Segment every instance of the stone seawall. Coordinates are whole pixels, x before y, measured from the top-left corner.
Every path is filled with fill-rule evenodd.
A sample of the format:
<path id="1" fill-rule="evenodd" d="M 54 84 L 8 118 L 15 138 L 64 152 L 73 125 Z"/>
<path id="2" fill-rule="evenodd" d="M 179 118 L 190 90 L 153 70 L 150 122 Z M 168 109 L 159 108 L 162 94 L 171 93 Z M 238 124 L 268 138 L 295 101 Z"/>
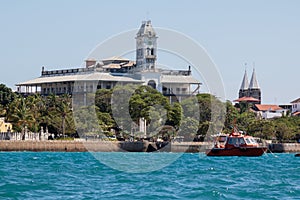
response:
<path id="1" fill-rule="evenodd" d="M 53 151 L 62 152 L 60 151 L 67 152 L 77 152 L 96 151 L 107 152 L 120 151 L 120 150 L 117 143 L 106 142 L 94 141 L 88 141 L 84 142 L 76 141 L 57 141 L 53 140 L 45 141 L 11 141 L 8 140 L 4 141 L 0 141 L 0 151 Z"/>
<path id="2" fill-rule="evenodd" d="M 98 141 L 62 141 L 58 140 L 38 141 L 22 141 L 4 140 L 0 140 L 0 151 L 42 151 L 65 152 L 84 152 L 88 151 L 105 152 L 144 152 L 156 150 L 158 148 L 155 143 L 149 142 L 120 142 Z M 161 152 L 190 152 L 192 153 L 203 152 L 210 147 L 209 144 L 200 142 L 195 143 L 191 142 L 184 142 L 180 143 L 171 143 L 158 150 Z M 278 153 L 289 152 L 300 152 L 300 143 L 283 143 L 281 144 L 269 144 L 268 148 L 270 152 Z"/>
<path id="3" fill-rule="evenodd" d="M 300 143 L 276 143 L 272 144 L 269 144 L 268 148 L 270 152 L 276 153 L 293 152 L 300 152 Z"/>
<path id="4" fill-rule="evenodd" d="M 206 149 L 210 147 L 211 146 L 207 143 L 203 142 L 181 142 L 179 143 L 172 143 L 171 146 L 170 151 L 173 152 L 186 152 L 190 153 L 205 152 Z"/>
<path id="5" fill-rule="evenodd" d="M 88 151 L 103 152 L 146 152 L 150 143 L 155 147 L 155 144 L 147 142 L 122 142 L 100 141 L 70 141 L 58 140 L 36 141 L 28 141 L 4 140 L 0 140 L 0 151 L 34 151 L 39 152 L 43 151 L 66 152 L 84 152 Z"/>
<path id="6" fill-rule="evenodd" d="M 144 142 L 121 142 L 99 141 L 68 141 L 58 140 L 36 141 L 28 141 L 0 140 L 0 151 L 46 151 L 69 152 L 84 152 L 88 151 L 111 152 L 149 152 L 154 151 L 159 148 L 155 143 L 146 141 Z M 161 152 L 198 152 L 202 150 L 204 146 L 203 143 L 187 143 L 183 142 L 181 143 L 170 143 L 158 150 Z"/>

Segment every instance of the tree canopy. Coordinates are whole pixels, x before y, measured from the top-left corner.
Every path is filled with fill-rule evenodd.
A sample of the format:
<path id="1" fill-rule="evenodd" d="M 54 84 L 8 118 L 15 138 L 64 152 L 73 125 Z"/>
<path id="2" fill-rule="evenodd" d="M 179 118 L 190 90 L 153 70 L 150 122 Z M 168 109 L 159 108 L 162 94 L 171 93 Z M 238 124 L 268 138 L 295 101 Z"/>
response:
<path id="1" fill-rule="evenodd" d="M 202 137 L 222 131 L 229 134 L 235 126 L 251 135 L 266 139 L 276 139 L 280 141 L 292 140 L 299 137 L 300 131 L 300 117 L 292 116 L 285 116 L 270 120 L 260 119 L 247 105 L 242 108 L 233 106 L 230 101 L 222 102 L 214 96 L 209 94 L 200 94 L 184 99 L 181 103 L 177 102 L 170 104 L 169 100 L 158 91 L 148 86 L 127 85 L 123 86 L 118 86 L 113 89 L 99 89 L 94 96 L 94 105 L 87 105 L 73 111 L 71 96 L 67 95 L 58 96 L 54 95 L 43 97 L 37 94 L 24 97 L 15 93 L 9 88 L 2 84 L 0 86 L 0 116 L 12 123 L 14 131 L 20 131 L 26 127 L 31 131 L 36 132 L 40 131 L 41 127 L 47 127 L 49 130 L 57 135 L 73 135 L 76 131 L 87 134 L 96 134 L 105 133 L 112 134 L 110 131 L 127 135 L 133 131 L 138 132 L 132 128 L 140 125 L 141 119 L 146 122 L 148 135 L 157 137 L 159 135 L 169 139 L 178 135 L 183 135 L 190 140 L 195 137 L 202 136 Z"/>

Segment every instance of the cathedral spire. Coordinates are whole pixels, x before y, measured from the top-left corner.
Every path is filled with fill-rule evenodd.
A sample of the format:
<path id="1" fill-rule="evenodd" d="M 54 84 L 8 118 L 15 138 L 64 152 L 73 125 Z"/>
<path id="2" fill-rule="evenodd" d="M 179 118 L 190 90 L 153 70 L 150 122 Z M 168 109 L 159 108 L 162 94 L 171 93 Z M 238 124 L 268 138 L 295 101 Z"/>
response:
<path id="1" fill-rule="evenodd" d="M 248 78 L 246 69 L 244 75 L 240 89 L 241 90 L 248 90 L 249 86 Z"/>
<path id="2" fill-rule="evenodd" d="M 258 82 L 256 76 L 255 69 L 253 69 L 252 77 L 251 78 L 250 82 L 249 89 L 259 89 L 260 88 L 258 84 Z"/>

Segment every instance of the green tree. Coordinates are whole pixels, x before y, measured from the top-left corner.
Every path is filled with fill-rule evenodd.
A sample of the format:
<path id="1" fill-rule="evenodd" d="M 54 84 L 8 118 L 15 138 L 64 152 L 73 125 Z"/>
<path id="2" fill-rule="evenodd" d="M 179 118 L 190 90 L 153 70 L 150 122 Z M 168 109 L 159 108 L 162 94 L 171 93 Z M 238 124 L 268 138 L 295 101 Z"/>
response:
<path id="1" fill-rule="evenodd" d="M 13 89 L 6 87 L 4 84 L 0 84 L 0 104 L 5 108 L 9 103 L 13 102 L 13 100 L 18 96 L 11 90 Z"/>
<path id="2" fill-rule="evenodd" d="M 188 117 L 183 119 L 179 130 L 178 132 L 178 136 L 183 136 L 185 141 L 193 141 L 197 133 L 199 124 L 199 121 L 196 120 L 192 118 Z"/>
<path id="3" fill-rule="evenodd" d="M 282 122 L 280 122 L 276 124 L 275 129 L 276 137 L 281 143 L 284 140 L 286 140 L 290 138 L 291 131 L 289 127 L 284 123 Z"/>
<path id="4" fill-rule="evenodd" d="M 234 125 L 235 125 L 237 118 L 238 120 L 239 115 L 238 110 L 234 107 L 230 101 L 228 101 L 224 104 L 226 104 L 226 118 L 224 124 L 224 132 L 229 133 L 231 132 Z"/>
<path id="5" fill-rule="evenodd" d="M 105 118 L 105 123 L 99 120 L 99 116 L 101 112 L 99 112 L 99 108 L 95 106 L 82 106 L 74 111 L 74 119 L 76 123 L 77 130 L 80 136 L 83 137 L 87 135 L 98 135 L 107 129 L 106 124 L 110 124 L 106 120 L 106 119 L 111 117 L 110 116 L 107 112 L 105 114 L 109 115 L 104 117 Z M 102 128 L 106 127 L 105 128 L 105 129 Z M 101 125 L 101 130 L 100 128 Z"/>
<path id="6" fill-rule="evenodd" d="M 97 113 L 98 123 L 99 124 L 102 131 L 110 131 L 111 128 L 116 127 L 115 122 L 109 113 L 106 113 L 98 111 Z"/>
<path id="7" fill-rule="evenodd" d="M 34 123 L 34 119 L 32 113 L 30 109 L 26 103 L 26 99 L 24 98 L 20 98 L 16 99 L 9 105 L 8 120 L 10 122 L 13 124 L 13 129 L 17 131 L 21 131 L 25 126 L 29 127 Z"/>
<path id="8" fill-rule="evenodd" d="M 0 117 L 6 117 L 7 111 L 7 110 L 4 106 L 0 104 Z"/>
<path id="9" fill-rule="evenodd" d="M 246 111 L 248 112 L 244 112 L 239 115 L 237 119 L 237 125 L 236 123 L 237 128 L 243 131 L 247 131 L 245 132 L 249 133 L 252 131 L 250 129 L 249 131 L 250 124 L 257 119 L 256 118 L 255 113 L 251 112 L 252 111 Z"/>
<path id="10" fill-rule="evenodd" d="M 28 108 L 29 108 L 33 118 L 33 121 L 29 128 L 30 130 L 34 132 L 38 132 L 42 123 L 43 123 L 45 118 L 46 108 L 45 103 L 43 99 L 40 95 L 36 94 L 34 95 L 32 95 L 26 98 L 26 104 Z"/>
<path id="11" fill-rule="evenodd" d="M 100 89 L 96 91 L 95 100 L 95 104 L 99 109 L 100 112 L 105 113 L 111 113 L 111 98 L 113 90 L 109 89 Z"/>
<path id="12" fill-rule="evenodd" d="M 140 87 L 136 89 L 129 102 L 129 112 L 131 116 L 131 117 L 137 124 L 139 123 L 139 119 L 142 118 L 146 119 L 148 125 L 149 124 L 151 123 L 151 119 L 150 114 L 156 112 L 160 113 L 160 114 L 164 113 L 161 111 L 165 110 L 167 114 L 170 111 L 171 107 L 166 97 L 165 97 L 159 92 L 151 87 L 147 86 L 140 86 Z M 161 117 L 163 117 L 162 114 Z"/>
<path id="13" fill-rule="evenodd" d="M 199 123 L 200 121 L 200 126 L 198 127 L 207 127 L 206 134 L 211 135 L 212 135 L 218 132 L 222 131 L 222 130 L 224 126 L 224 122 L 226 119 L 226 107 L 224 103 L 222 102 L 216 97 L 212 95 L 208 94 L 198 94 L 197 96 L 199 104 L 200 112 L 200 118 Z"/>
<path id="14" fill-rule="evenodd" d="M 65 138 L 66 133 L 70 134 L 75 132 L 75 128 L 74 123 L 72 112 L 72 103 L 71 98 L 69 95 L 65 94 L 66 95 L 59 96 L 55 96 L 53 95 L 49 96 L 47 102 L 49 107 L 48 108 L 48 118 L 47 120 L 51 127 L 52 125 L 57 132 L 57 133 L 61 133 Z"/>
<path id="15" fill-rule="evenodd" d="M 166 125 L 169 125 L 175 128 L 176 131 L 180 126 L 181 121 L 183 117 L 183 111 L 181 106 L 180 103 L 175 102 L 171 107 L 171 108 L 168 113 L 168 119 Z"/>

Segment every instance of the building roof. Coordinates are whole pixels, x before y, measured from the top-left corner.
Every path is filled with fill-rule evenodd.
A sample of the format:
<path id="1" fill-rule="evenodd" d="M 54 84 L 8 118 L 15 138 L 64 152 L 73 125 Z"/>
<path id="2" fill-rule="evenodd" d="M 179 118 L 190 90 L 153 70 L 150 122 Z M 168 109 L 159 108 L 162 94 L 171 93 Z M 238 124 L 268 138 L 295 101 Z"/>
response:
<path id="1" fill-rule="evenodd" d="M 253 69 L 253 71 L 249 86 L 249 89 L 259 89 L 260 88 L 258 84 L 258 82 L 256 76 L 255 69 Z"/>
<path id="2" fill-rule="evenodd" d="M 151 24 L 151 21 L 149 20 L 147 21 L 143 21 L 141 26 L 137 34 L 137 36 L 142 36 L 146 35 L 150 37 L 156 37 L 156 34 Z"/>
<path id="3" fill-rule="evenodd" d="M 300 111 L 296 111 L 298 112 L 295 112 L 291 115 L 296 116 L 300 116 Z"/>
<path id="4" fill-rule="evenodd" d="M 300 103 L 300 98 L 297 99 L 291 102 L 292 104 L 295 103 Z"/>
<path id="5" fill-rule="evenodd" d="M 85 81 L 95 81 L 99 80 L 103 81 L 128 82 L 137 82 L 142 83 L 143 81 L 124 76 L 114 76 L 108 73 L 94 72 L 93 73 L 83 74 L 75 74 L 71 75 L 57 76 L 41 77 L 31 80 L 24 82 L 22 82 L 15 85 L 20 86 L 30 86 L 39 85 L 45 83 L 49 83 L 66 82 Z"/>
<path id="6" fill-rule="evenodd" d="M 246 69 L 245 72 L 242 82 L 240 89 L 241 90 L 247 90 L 249 86 L 248 78 Z"/>
<path id="7" fill-rule="evenodd" d="M 102 68 L 115 69 L 120 69 L 121 68 L 120 64 L 111 64 L 113 63 L 106 65 L 102 66 Z"/>
<path id="8" fill-rule="evenodd" d="M 129 61 L 129 59 L 118 56 L 114 56 L 104 59 L 101 60 L 103 61 Z"/>
<path id="9" fill-rule="evenodd" d="M 283 108 L 282 108 L 277 105 L 273 105 L 255 104 L 255 108 L 256 107 L 258 111 L 270 111 L 283 110 Z"/>
<path id="10" fill-rule="evenodd" d="M 126 64 L 123 64 L 122 67 L 131 67 L 135 65 L 135 62 L 134 61 L 130 61 Z"/>
<path id="11" fill-rule="evenodd" d="M 234 100 L 234 102 L 258 102 L 261 100 L 252 97 L 248 97 L 244 96 L 245 97 L 242 97 L 238 99 Z"/>
<path id="12" fill-rule="evenodd" d="M 196 84 L 200 84 L 200 82 L 191 76 L 177 75 L 162 75 L 161 82 L 164 83 L 185 83 Z"/>

